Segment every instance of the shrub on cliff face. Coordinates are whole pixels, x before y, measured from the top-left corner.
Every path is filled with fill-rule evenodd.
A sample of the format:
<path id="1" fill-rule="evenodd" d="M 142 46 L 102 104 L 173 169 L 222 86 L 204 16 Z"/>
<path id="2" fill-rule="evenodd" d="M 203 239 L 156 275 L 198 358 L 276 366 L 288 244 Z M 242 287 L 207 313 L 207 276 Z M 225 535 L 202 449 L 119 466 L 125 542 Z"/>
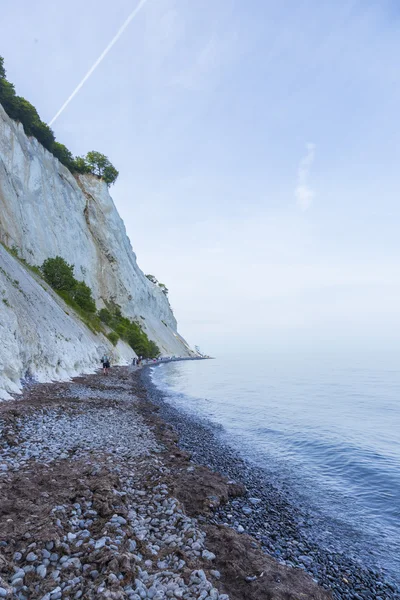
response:
<path id="1" fill-rule="evenodd" d="M 160 355 L 160 351 L 157 345 L 152 341 L 148 337 L 139 324 L 127 318 L 122 315 L 120 307 L 114 303 L 110 302 L 107 308 L 101 309 L 98 314 L 103 323 L 114 330 L 115 334 L 129 344 L 138 356 L 142 356 L 145 358 L 154 358 Z"/>
<path id="2" fill-rule="evenodd" d="M 120 338 L 127 342 L 139 356 L 146 358 L 154 358 L 160 355 L 160 351 L 157 345 L 151 341 L 138 323 L 123 316 L 120 308 L 117 304 L 110 302 L 96 314 L 96 305 L 90 288 L 85 282 L 77 280 L 74 275 L 74 267 L 59 256 L 45 260 L 41 268 L 42 274 L 51 287 L 71 306 L 76 310 L 87 325 L 97 331 L 102 330 L 101 321 L 113 330 L 106 336 L 115 345 Z"/>
<path id="3" fill-rule="evenodd" d="M 59 290 L 70 291 L 75 287 L 74 266 L 67 263 L 61 256 L 57 256 L 54 258 L 50 258 L 45 260 L 41 268 L 44 278 L 54 290 Z"/>
<path id="4" fill-rule="evenodd" d="M 169 291 L 165 284 L 161 283 L 158 284 L 161 290 L 164 294 L 166 296 L 168 296 Z"/>
<path id="5" fill-rule="evenodd" d="M 114 346 L 116 345 L 119 339 L 119 338 L 118 334 L 113 331 L 108 334 L 107 337 L 111 342 Z"/>
<path id="6" fill-rule="evenodd" d="M 154 276 L 150 274 L 146 274 L 146 278 L 151 282 L 156 285 L 158 285 L 158 281 Z"/>
<path id="7" fill-rule="evenodd" d="M 64 292 L 63 298 L 66 295 L 78 305 L 81 309 L 87 313 L 96 313 L 96 305 L 90 289 L 85 282 L 77 280 L 74 276 L 74 266 L 67 263 L 61 256 L 56 257 L 47 259 L 42 265 L 41 270 L 45 279 L 53 289 L 59 292 Z"/>
<path id="8" fill-rule="evenodd" d="M 112 319 L 112 315 L 108 309 L 104 308 L 103 308 L 99 310 L 98 315 L 102 322 L 109 326 L 111 325 Z"/>
<path id="9" fill-rule="evenodd" d="M 96 305 L 92 295 L 91 289 L 87 285 L 84 281 L 77 281 L 75 288 L 71 292 L 72 296 L 75 301 L 81 308 L 87 312 L 92 313 L 96 313 Z"/>
<path id="10" fill-rule="evenodd" d="M 158 286 L 167 298 L 168 296 L 169 291 L 165 284 L 162 283 L 158 281 L 156 277 L 150 274 L 146 274 L 146 278 L 154 284 Z"/>
<path id="11" fill-rule="evenodd" d="M 72 154 L 65 145 L 58 142 L 54 142 L 52 152 L 55 157 L 65 166 L 70 170 L 73 171 L 75 170 L 75 160 Z"/>

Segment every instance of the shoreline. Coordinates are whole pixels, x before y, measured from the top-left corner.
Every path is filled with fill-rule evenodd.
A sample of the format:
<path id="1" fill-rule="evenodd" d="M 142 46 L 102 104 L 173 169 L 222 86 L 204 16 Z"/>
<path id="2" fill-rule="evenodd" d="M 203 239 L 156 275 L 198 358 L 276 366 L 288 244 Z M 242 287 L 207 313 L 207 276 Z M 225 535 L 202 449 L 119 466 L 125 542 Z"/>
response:
<path id="1" fill-rule="evenodd" d="M 244 485 L 247 491 L 244 497 L 230 500 L 227 505 L 215 511 L 215 523 L 223 524 L 240 532 L 250 533 L 261 544 L 264 552 L 281 562 L 292 567 L 299 567 L 311 575 L 321 586 L 332 591 L 334 598 L 340 599 L 345 598 L 358 600 L 371 598 L 394 599 L 400 598 L 400 591 L 397 584 L 393 582 L 382 572 L 361 565 L 356 557 L 352 558 L 342 551 L 322 547 L 317 541 L 313 541 L 305 513 L 291 502 L 272 482 L 268 481 L 267 474 L 263 469 L 249 463 L 221 438 L 218 426 L 174 407 L 166 401 L 163 392 L 156 387 L 151 380 L 149 369 L 143 369 L 140 378 L 148 393 L 151 401 L 158 407 L 160 416 L 176 430 L 181 448 L 189 453 L 192 461 L 233 479 Z"/>
<path id="2" fill-rule="evenodd" d="M 72 382 L 35 385 L 25 390 L 23 396 L 0 405 L 0 598 L 23 600 L 63 600 L 96 599 L 127 600 L 179 598 L 186 600 L 307 600 L 328 600 L 332 597 L 298 569 L 290 569 L 265 556 L 255 539 L 214 523 L 215 508 L 244 492 L 243 488 L 218 474 L 190 462 L 188 454 L 178 448 L 176 433 L 159 415 L 139 379 L 143 370 L 115 366 L 107 377 L 99 373 L 75 378 Z"/>

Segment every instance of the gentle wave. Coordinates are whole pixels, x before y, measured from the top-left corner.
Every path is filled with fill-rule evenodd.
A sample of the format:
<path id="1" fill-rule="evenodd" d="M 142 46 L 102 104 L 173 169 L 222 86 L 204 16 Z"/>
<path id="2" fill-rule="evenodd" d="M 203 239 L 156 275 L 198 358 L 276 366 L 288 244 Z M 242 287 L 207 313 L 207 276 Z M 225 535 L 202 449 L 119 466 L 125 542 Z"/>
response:
<path id="1" fill-rule="evenodd" d="M 243 369 L 231 360 L 227 361 L 207 361 L 199 363 L 177 363 L 153 369 L 153 382 L 166 394 L 169 401 L 180 408 L 223 427 L 225 437 L 246 457 L 269 471 L 276 479 L 288 484 L 308 507 L 319 514 L 319 523 L 326 518 L 326 530 L 337 532 L 337 537 L 347 538 L 348 545 L 357 544 L 356 554 L 365 546 L 365 557 L 369 557 L 372 540 L 377 561 L 395 574 L 400 571 L 400 408 L 400 374 L 394 370 L 336 368 L 325 371 L 312 365 L 312 372 L 297 366 L 292 371 L 254 360 Z"/>

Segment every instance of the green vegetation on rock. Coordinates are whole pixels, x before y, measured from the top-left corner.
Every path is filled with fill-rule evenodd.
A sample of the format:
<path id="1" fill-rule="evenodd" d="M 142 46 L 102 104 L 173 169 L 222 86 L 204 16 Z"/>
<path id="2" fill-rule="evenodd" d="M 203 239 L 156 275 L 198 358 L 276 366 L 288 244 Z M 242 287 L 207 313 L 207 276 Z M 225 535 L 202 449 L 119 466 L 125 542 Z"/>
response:
<path id="1" fill-rule="evenodd" d="M 109 302 L 108 307 L 100 310 L 98 314 L 102 322 L 112 329 L 119 337 L 125 341 L 133 348 L 137 355 L 146 358 L 154 358 L 160 355 L 160 351 L 157 345 L 151 341 L 138 323 L 127 318 L 122 315 L 120 307 L 114 303 Z"/>
<path id="2" fill-rule="evenodd" d="M 41 270 L 46 281 L 56 292 L 64 292 L 63 296 L 69 296 L 70 300 L 74 301 L 81 309 L 87 313 L 96 313 L 96 306 L 91 290 L 84 281 L 77 280 L 74 275 L 74 266 L 67 263 L 60 255 L 54 258 L 46 259 L 42 265 Z"/>
<path id="3" fill-rule="evenodd" d="M 72 292 L 76 285 L 77 281 L 74 276 L 74 266 L 67 263 L 61 256 L 57 256 L 54 258 L 50 258 L 45 260 L 41 267 L 41 270 L 46 281 L 56 291 L 65 291 Z"/>
<path id="4" fill-rule="evenodd" d="M 119 339 L 119 337 L 117 333 L 113 331 L 107 335 L 108 338 L 114 346 L 116 345 Z"/>
<path id="5" fill-rule="evenodd" d="M 119 338 L 127 342 L 137 354 L 147 358 L 156 358 L 160 353 L 158 346 L 150 340 L 139 324 L 123 316 L 120 307 L 110 301 L 107 308 L 102 308 L 96 314 L 96 305 L 89 287 L 85 282 L 77 280 L 74 275 L 74 265 L 67 263 L 61 256 L 46 259 L 41 267 L 41 271 L 46 282 L 62 297 L 64 301 L 76 311 L 82 319 L 93 331 L 106 333 L 103 324 L 112 330 L 107 336 L 113 345 L 117 343 Z"/>
<path id="6" fill-rule="evenodd" d="M 108 158 L 104 155 L 96 151 L 92 151 L 87 153 L 85 160 L 90 170 L 90 172 L 98 176 L 103 179 L 109 185 L 115 182 L 116 178 L 118 177 L 119 173 L 115 168 L 110 162 Z"/>
<path id="7" fill-rule="evenodd" d="M 101 321 L 96 313 L 96 305 L 91 290 L 84 281 L 77 280 L 74 275 L 74 265 L 68 264 L 60 255 L 53 258 L 46 259 L 41 267 L 41 271 L 45 280 L 70 307 L 74 309 L 85 323 L 92 331 L 97 332 L 103 331 Z"/>
<path id="8" fill-rule="evenodd" d="M 50 127 L 40 119 L 38 112 L 32 104 L 24 98 L 16 95 L 15 89 L 14 85 L 7 80 L 4 65 L 4 59 L 0 55 L 0 103 L 10 118 L 23 124 L 26 135 L 34 137 L 67 168 L 73 173 L 90 173 L 104 180 L 108 186 L 115 183 L 119 173 L 106 156 L 98 152 L 92 151 L 87 153 L 86 157 L 74 157 L 66 146 L 56 141 L 54 133 Z"/>
<path id="9" fill-rule="evenodd" d="M 168 289 L 165 284 L 162 283 L 157 280 L 154 276 L 150 274 L 146 274 L 147 279 L 159 287 L 166 297 L 168 297 L 169 290 Z"/>

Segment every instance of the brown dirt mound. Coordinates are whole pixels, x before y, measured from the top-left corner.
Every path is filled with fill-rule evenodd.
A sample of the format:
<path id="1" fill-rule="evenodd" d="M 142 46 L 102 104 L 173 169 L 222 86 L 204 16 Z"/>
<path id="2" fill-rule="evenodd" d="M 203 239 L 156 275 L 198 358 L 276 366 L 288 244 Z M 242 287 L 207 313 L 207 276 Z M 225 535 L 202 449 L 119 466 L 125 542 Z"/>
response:
<path id="1" fill-rule="evenodd" d="M 331 600 L 331 595 L 315 584 L 310 577 L 301 570 L 287 567 L 265 555 L 250 536 L 243 534 L 239 534 L 227 527 L 219 526 L 209 526 L 205 527 L 207 534 L 207 546 L 217 555 L 213 565 L 221 572 L 226 591 L 232 600 Z"/>

